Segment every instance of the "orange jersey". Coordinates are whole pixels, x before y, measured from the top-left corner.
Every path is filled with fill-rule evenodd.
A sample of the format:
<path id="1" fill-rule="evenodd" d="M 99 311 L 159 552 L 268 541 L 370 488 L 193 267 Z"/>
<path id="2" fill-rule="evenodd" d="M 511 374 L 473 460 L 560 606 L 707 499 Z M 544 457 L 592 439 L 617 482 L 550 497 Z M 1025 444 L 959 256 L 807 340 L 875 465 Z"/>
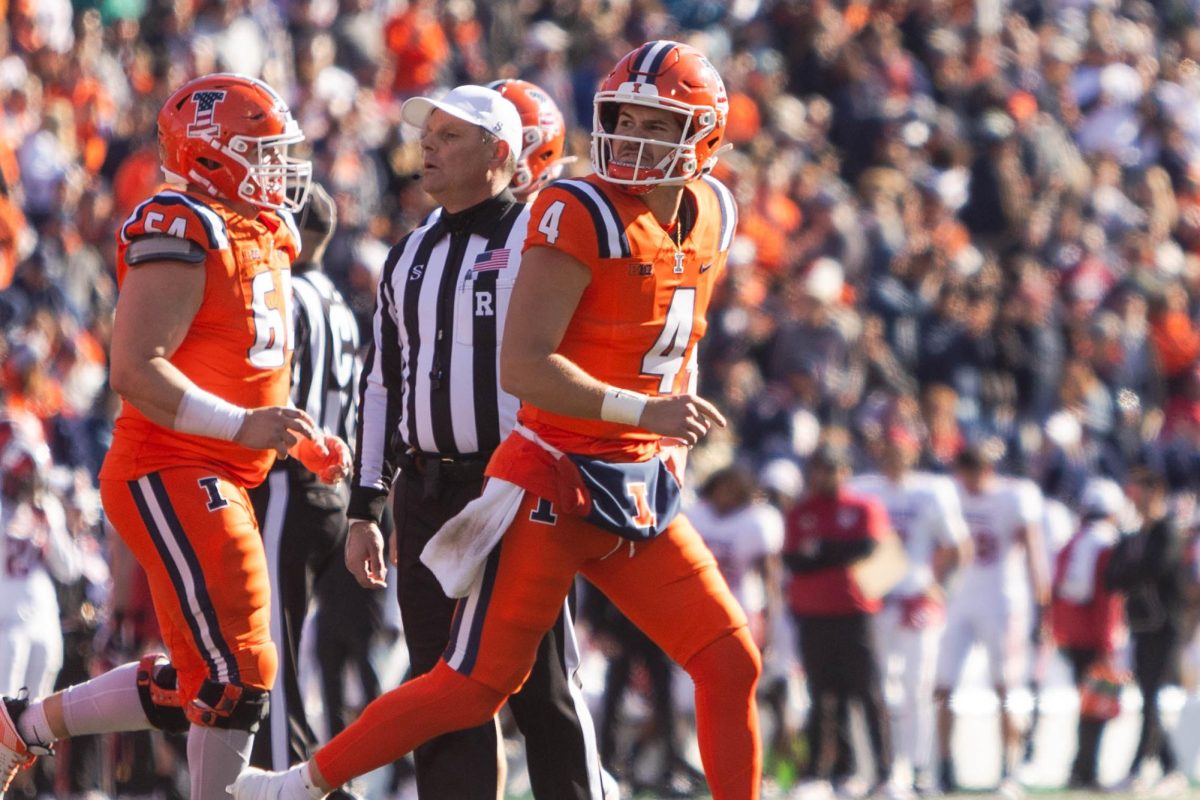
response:
<path id="1" fill-rule="evenodd" d="M 689 183 L 686 190 L 696 212 L 694 226 L 678 247 L 641 199 L 591 176 L 582 179 L 557 181 L 540 193 L 532 210 L 525 248 L 553 247 L 574 257 L 588 268 L 592 276 L 557 351 L 602 382 L 654 396 L 687 392 L 695 369 L 695 349 L 707 326 L 706 313 L 715 284 L 722 275 L 736 225 L 736 207 L 730 190 L 710 176 Z M 661 438 L 655 433 L 622 424 L 563 416 L 523 404 L 518 419 L 554 445 L 569 452 L 598 454 L 617 451 L 643 454 Z"/>
<path id="2" fill-rule="evenodd" d="M 196 266 L 206 271 L 204 298 L 187 334 L 170 361 L 201 388 L 243 408 L 288 404 L 292 345 L 290 265 L 299 252 L 299 236 L 290 214 L 263 211 L 256 219 L 245 218 L 219 202 L 188 193 L 167 190 L 140 204 L 119 230 L 117 276 L 120 284 L 132 265 L 164 259 L 200 260 Z M 274 460 L 274 450 L 251 450 L 232 442 L 175 431 L 152 422 L 130 403 L 125 403 L 115 426 L 113 441 L 100 477 L 127 481 L 167 467 L 204 466 L 247 486 L 260 484 Z"/>

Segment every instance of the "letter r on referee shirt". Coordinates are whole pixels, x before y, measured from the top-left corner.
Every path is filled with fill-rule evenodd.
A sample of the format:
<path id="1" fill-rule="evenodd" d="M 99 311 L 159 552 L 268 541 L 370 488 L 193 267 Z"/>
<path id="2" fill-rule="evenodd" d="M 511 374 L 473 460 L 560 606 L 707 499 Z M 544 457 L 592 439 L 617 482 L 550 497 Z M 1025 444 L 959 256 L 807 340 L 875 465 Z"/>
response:
<path id="1" fill-rule="evenodd" d="M 495 312 L 493 306 L 493 296 L 491 292 L 483 291 L 475 293 L 475 316 L 494 316 Z"/>

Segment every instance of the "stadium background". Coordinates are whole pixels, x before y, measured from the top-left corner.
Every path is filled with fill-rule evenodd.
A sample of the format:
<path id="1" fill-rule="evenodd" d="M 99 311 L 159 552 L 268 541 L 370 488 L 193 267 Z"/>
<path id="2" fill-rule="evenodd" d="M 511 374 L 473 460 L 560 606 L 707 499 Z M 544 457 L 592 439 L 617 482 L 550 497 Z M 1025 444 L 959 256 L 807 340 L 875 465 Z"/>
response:
<path id="1" fill-rule="evenodd" d="M 5 27 L 0 32 L 0 396 L 8 416 L 42 432 L 54 453 L 53 487 L 69 504 L 74 534 L 91 559 L 86 579 L 63 590 L 64 627 L 76 671 L 134 645 L 140 632 L 108 617 L 107 543 L 92 488 L 117 402 L 105 381 L 116 226 L 159 180 L 153 119 L 168 91 L 193 75 L 225 69 L 261 76 L 284 93 L 311 142 L 316 173 L 338 202 L 340 227 L 327 259 L 328 270 L 365 322 L 386 249 L 430 210 L 413 173 L 420 167 L 413 131 L 398 124 L 403 99 L 463 83 L 521 76 L 549 90 L 567 116 L 575 172 L 586 171 L 593 86 L 633 44 L 658 37 L 690 41 L 716 64 L 730 92 L 729 151 L 717 171 L 740 201 L 741 225 L 701 357 L 702 394 L 715 400 L 734 424 L 709 438 L 691 463 L 696 480 L 735 458 L 757 471 L 780 462 L 800 467 L 822 432 L 860 443 L 877 431 L 882 408 L 902 396 L 923 422 L 923 466 L 943 470 L 965 443 L 992 436 L 1005 444 L 1004 470 L 1034 478 L 1046 494 L 1071 508 L 1089 474 L 1120 475 L 1148 453 L 1165 465 L 1183 509 L 1197 488 L 1200 435 L 1200 28 L 1194 1 L 899 0 L 875 2 L 812 0 L 517 0 L 432 2 L 391 0 L 0 0 Z M 1194 692 L 1186 668 L 1175 740 L 1189 769 L 1197 748 Z M 1061 781 L 1065 766 L 1053 747 L 1036 751 L 1034 783 Z M 988 712 L 987 692 L 962 692 L 964 718 Z M 1118 734 L 1106 746 L 1122 762 L 1133 745 Z M 1069 720 L 1072 694 L 1059 673 L 1060 707 Z M 1106 756 L 1101 777 L 1120 775 Z"/>

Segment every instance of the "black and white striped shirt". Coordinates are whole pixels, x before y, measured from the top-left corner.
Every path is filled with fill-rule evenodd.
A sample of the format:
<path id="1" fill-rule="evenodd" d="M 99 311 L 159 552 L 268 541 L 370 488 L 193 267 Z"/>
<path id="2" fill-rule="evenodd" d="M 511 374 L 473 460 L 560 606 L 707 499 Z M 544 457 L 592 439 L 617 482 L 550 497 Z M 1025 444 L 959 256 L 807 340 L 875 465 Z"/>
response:
<path id="1" fill-rule="evenodd" d="M 357 322 L 351 310 L 327 276 L 320 271 L 311 270 L 292 274 L 294 342 L 291 399 L 295 406 L 307 412 L 322 428 L 348 442 L 353 441 L 356 432 L 358 401 L 357 387 L 360 382 L 361 366 L 358 355 L 359 339 Z M 293 463 L 292 459 L 276 461 L 281 468 Z"/>
<path id="2" fill-rule="evenodd" d="M 361 391 L 358 435 L 349 516 L 355 518 L 379 520 L 395 471 L 396 457 L 408 450 L 446 457 L 488 455 L 512 429 L 520 401 L 499 389 L 499 340 L 520 261 L 530 209 L 506 192 L 457 214 L 442 213 L 410 233 L 388 253 L 379 286 L 373 323 L 373 341 L 367 357 Z"/>

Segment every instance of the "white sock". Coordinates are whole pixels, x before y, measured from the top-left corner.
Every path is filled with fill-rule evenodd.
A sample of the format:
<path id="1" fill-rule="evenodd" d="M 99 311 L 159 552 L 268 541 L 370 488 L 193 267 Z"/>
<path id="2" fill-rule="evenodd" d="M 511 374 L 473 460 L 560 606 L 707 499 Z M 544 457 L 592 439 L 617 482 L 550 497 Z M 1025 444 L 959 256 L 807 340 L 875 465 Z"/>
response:
<path id="1" fill-rule="evenodd" d="M 57 740 L 50 728 L 42 700 L 39 700 L 30 704 L 15 722 L 18 733 L 23 741 L 28 745 L 48 747 Z"/>
<path id="2" fill-rule="evenodd" d="M 187 744 L 188 767 L 190 775 L 191 797 L 215 800 L 229 796 L 227 789 L 236 779 L 248 762 L 254 734 L 242 730 L 215 728 L 193 725 L 189 729 Z"/>
<path id="3" fill-rule="evenodd" d="M 63 716 L 69 734 L 73 736 L 124 731 L 146 730 L 153 728 L 145 714 L 139 696 L 136 680 L 138 662 L 132 662 L 117 667 L 89 681 L 70 687 L 63 692 Z M 27 711 L 22 720 L 29 715 Z"/>

